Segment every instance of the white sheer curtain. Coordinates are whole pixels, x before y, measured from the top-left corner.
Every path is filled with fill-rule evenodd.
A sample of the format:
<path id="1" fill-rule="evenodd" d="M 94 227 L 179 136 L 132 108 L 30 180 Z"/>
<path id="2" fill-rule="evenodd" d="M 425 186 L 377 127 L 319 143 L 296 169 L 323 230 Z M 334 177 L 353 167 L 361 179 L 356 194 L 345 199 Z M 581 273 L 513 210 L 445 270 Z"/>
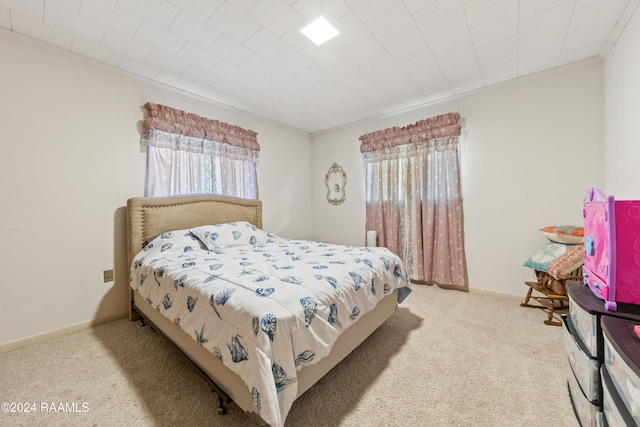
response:
<path id="1" fill-rule="evenodd" d="M 379 246 L 385 246 L 402 257 L 411 280 L 449 286 L 461 289 L 467 289 L 464 257 L 462 203 L 458 151 L 460 130 L 458 113 L 451 113 L 418 122 L 412 126 L 391 128 L 361 136 L 361 149 L 365 166 L 367 192 L 366 207 L 366 228 L 377 232 Z"/>
<path id="2" fill-rule="evenodd" d="M 145 195 L 149 197 L 196 193 L 212 193 L 254 199 L 258 199 L 257 172 L 256 167 L 259 151 L 255 132 L 212 120 L 157 104 L 148 103 L 144 106 L 149 112 L 149 117 L 145 121 L 141 143 L 147 148 L 147 173 L 145 189 Z"/>
<path id="3" fill-rule="evenodd" d="M 147 146 L 147 174 L 145 195 L 150 197 L 194 193 L 212 193 L 254 199 L 258 198 L 257 176 L 256 165 L 258 152 L 211 141 L 203 140 L 151 129 L 143 134 L 143 144 Z"/>

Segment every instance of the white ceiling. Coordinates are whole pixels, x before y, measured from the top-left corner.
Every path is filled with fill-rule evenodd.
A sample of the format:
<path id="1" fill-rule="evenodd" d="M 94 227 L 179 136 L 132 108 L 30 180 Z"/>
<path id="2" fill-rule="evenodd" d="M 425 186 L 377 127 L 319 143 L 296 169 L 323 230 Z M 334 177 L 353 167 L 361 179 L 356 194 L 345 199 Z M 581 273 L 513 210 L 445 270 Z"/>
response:
<path id="1" fill-rule="evenodd" d="M 391 113 L 589 58 L 605 55 L 638 4 L 636 0 L 101 0 L 0 0 L 0 27 L 147 78 L 312 134 L 380 115 Z M 313 44 L 298 31 L 321 14 L 337 26 L 341 34 L 320 47 Z"/>

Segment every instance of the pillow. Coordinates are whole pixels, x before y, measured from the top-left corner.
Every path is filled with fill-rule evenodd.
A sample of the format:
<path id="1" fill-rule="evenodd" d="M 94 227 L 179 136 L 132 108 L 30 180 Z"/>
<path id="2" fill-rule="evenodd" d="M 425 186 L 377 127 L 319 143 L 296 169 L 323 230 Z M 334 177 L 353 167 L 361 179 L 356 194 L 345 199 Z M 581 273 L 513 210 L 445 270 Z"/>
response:
<path id="1" fill-rule="evenodd" d="M 584 239 L 584 228 L 577 226 L 559 225 L 561 226 L 550 226 L 539 229 L 539 231 L 552 242 L 568 244 L 582 244 Z"/>
<path id="2" fill-rule="evenodd" d="M 143 250 L 145 251 L 157 245 L 168 247 L 179 247 L 184 248 L 190 246 L 194 248 L 201 248 L 201 243 L 197 238 L 187 230 L 183 229 L 184 230 L 176 230 L 162 233 L 143 242 Z"/>
<path id="3" fill-rule="evenodd" d="M 568 275 L 583 265 L 584 261 L 584 245 L 573 245 L 571 246 L 567 246 L 566 252 L 549 263 L 548 268 L 548 272 L 553 278 L 558 279 L 563 275 Z"/>
<path id="4" fill-rule="evenodd" d="M 259 243 L 263 243 L 267 238 L 267 233 L 253 225 L 244 221 L 239 221 L 220 224 L 206 225 L 190 229 L 190 233 L 197 237 L 206 247 L 209 250 L 244 245 L 255 245 Z"/>
<path id="5" fill-rule="evenodd" d="M 558 257 L 564 255 L 569 246 L 558 243 L 550 243 L 531 256 L 524 262 L 524 266 L 537 270 L 547 272 L 549 271 L 549 264 Z"/>

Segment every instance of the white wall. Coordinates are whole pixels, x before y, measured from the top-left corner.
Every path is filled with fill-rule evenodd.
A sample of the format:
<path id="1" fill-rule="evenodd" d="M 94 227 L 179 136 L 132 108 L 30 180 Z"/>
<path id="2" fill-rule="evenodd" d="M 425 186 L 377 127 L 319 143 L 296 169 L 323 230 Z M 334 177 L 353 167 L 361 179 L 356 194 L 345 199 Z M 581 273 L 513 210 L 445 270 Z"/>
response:
<path id="1" fill-rule="evenodd" d="M 640 113 L 640 14 L 637 8 L 620 37 L 609 53 L 604 64 L 605 120 L 605 148 L 604 191 L 608 194 L 613 194 L 616 199 L 640 199 L 640 127 L 638 126 Z"/>
<path id="2" fill-rule="evenodd" d="M 364 133 L 396 125 L 403 126 L 444 112 L 459 111 L 464 122 L 461 162 L 466 255 L 470 288 L 500 293 L 524 296 L 526 289 L 522 281 L 532 279 L 531 271 L 521 266 L 527 257 L 548 243 L 536 229 L 551 224 L 582 224 L 582 200 L 589 186 L 601 186 L 603 181 L 603 85 L 602 62 L 590 61 L 478 92 L 447 102 L 313 136 L 313 172 L 312 179 L 315 233 L 315 239 L 350 244 L 364 244 L 364 179 L 358 137 Z M 324 175 L 333 161 L 342 164 L 350 178 L 347 187 L 347 201 L 338 207 L 330 205 L 325 201 Z"/>
<path id="3" fill-rule="evenodd" d="M 603 180 L 603 85 L 602 63 L 598 61 L 573 66 L 467 97 L 459 100 L 459 113 L 466 119 L 467 133 L 462 160 L 465 225 L 465 243 L 470 287 L 508 294 L 525 295 L 523 281 L 532 279 L 531 271 L 521 264 L 533 253 L 548 243 L 537 230 L 544 226 L 560 224 L 582 224 L 582 201 L 589 186 L 601 187 Z"/>
<path id="4" fill-rule="evenodd" d="M 0 264 L 2 291 L 0 302 L 0 345 L 60 329 L 126 315 L 128 277 L 126 261 L 124 208 L 127 198 L 143 195 L 145 155 L 139 148 L 139 123 L 144 117 L 142 106 L 150 100 L 257 131 L 261 149 L 258 177 L 260 197 L 264 203 L 264 227 L 276 233 L 291 238 L 308 238 L 312 236 L 310 182 L 311 141 L 309 135 L 270 123 L 232 109 L 214 105 L 194 97 L 164 88 L 25 39 L 3 30 L 0 34 L 0 147 L 0 192 L 2 199 L 0 210 Z M 103 283 L 102 271 L 116 269 L 116 282 Z"/>

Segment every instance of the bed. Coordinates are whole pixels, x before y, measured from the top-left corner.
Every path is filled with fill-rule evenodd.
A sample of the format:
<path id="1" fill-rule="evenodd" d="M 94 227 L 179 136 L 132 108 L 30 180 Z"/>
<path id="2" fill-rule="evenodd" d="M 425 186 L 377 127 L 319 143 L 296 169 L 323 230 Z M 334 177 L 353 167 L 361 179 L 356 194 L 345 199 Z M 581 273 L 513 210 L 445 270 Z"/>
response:
<path id="1" fill-rule="evenodd" d="M 224 413 L 225 405 L 233 401 L 244 411 L 264 424 L 282 427 L 293 402 L 361 343 L 389 317 L 410 291 L 405 271 L 399 258 L 385 248 L 339 246 L 324 243 L 285 239 L 262 230 L 262 201 L 215 195 L 187 195 L 155 198 L 132 198 L 127 201 L 128 259 L 130 267 L 130 319 L 135 320 L 140 318 L 165 336 L 211 384 L 219 399 L 219 412 Z M 245 277 L 251 280 L 236 282 L 236 277 Z M 191 321 L 193 313 L 203 316 Z"/>

